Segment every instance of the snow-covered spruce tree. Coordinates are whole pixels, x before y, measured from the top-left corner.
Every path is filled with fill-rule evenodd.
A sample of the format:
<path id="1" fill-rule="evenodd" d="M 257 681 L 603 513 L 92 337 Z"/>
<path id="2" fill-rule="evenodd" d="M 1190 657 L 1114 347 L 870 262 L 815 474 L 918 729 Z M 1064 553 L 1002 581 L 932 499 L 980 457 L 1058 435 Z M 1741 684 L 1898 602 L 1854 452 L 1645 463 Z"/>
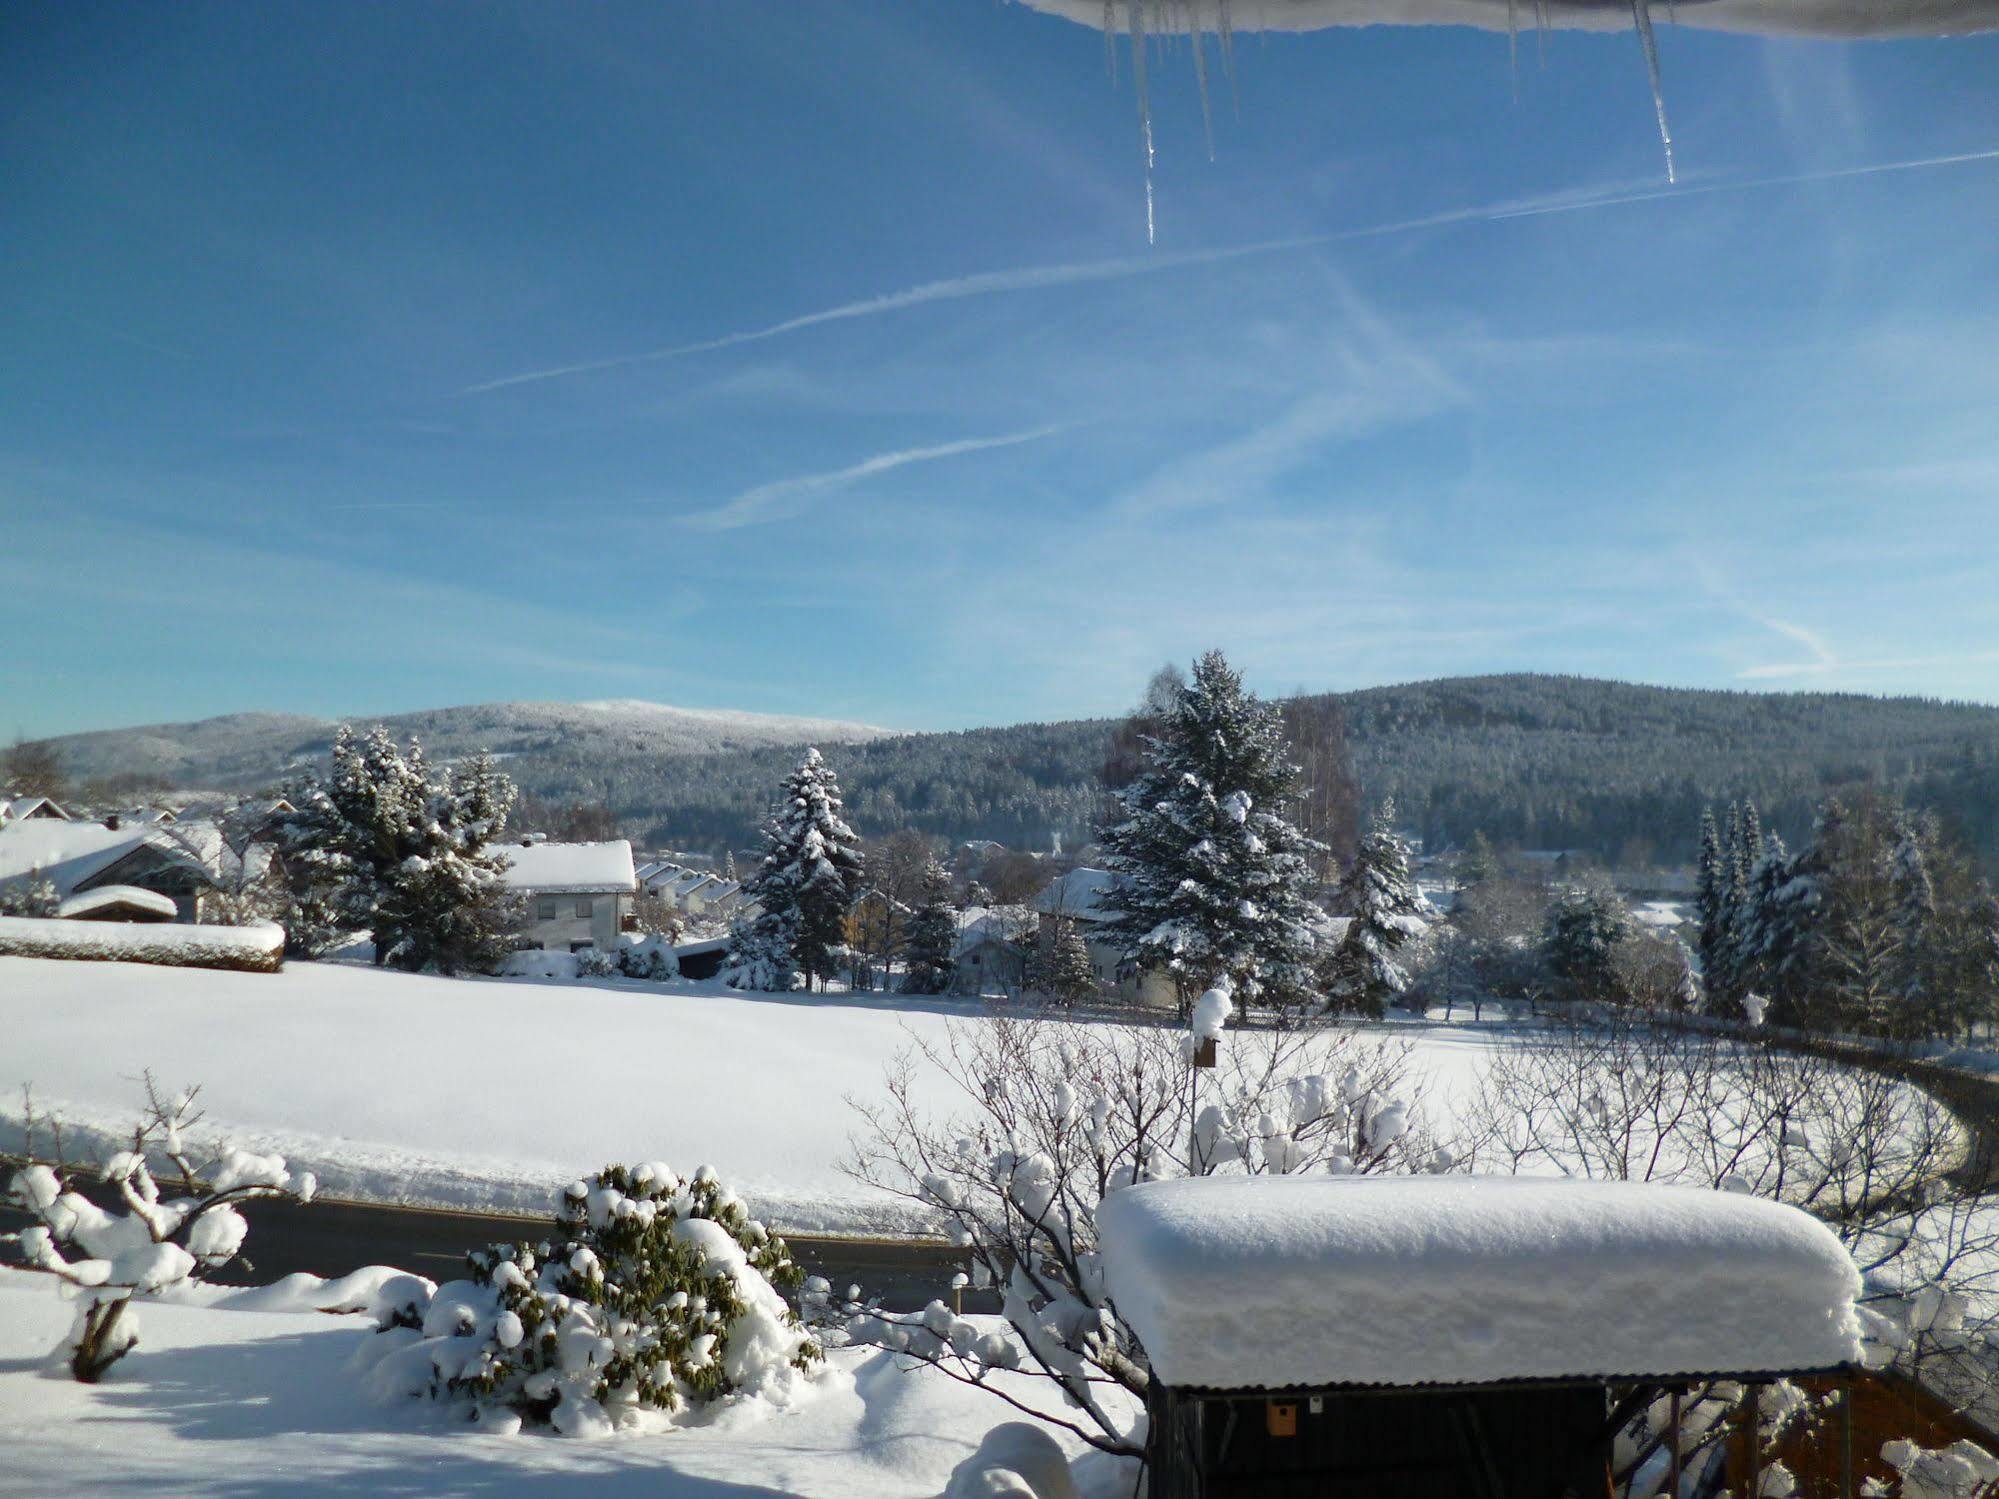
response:
<path id="1" fill-rule="evenodd" d="M 793 974 L 802 976 L 806 986 L 825 983 L 837 970 L 836 950 L 843 943 L 845 918 L 862 882 L 863 868 L 856 833 L 843 821 L 838 781 L 813 747 L 784 783 L 782 794 L 763 830 L 764 852 L 760 865 L 742 887 L 761 910 L 757 916 L 732 926 L 730 954 L 726 964 L 730 984 L 737 988 L 779 990 L 792 988 Z"/>
<path id="2" fill-rule="evenodd" d="M 951 880 L 948 871 L 933 858 L 923 873 L 923 896 L 909 923 L 904 950 L 905 969 L 901 987 L 904 993 L 937 994 L 947 992 L 954 978 L 959 919 L 951 900 Z"/>
<path id="3" fill-rule="evenodd" d="M 1726 908 L 1727 886 L 1721 834 L 1711 808 L 1703 808 L 1700 823 L 1695 910 L 1698 926 L 1696 945 L 1704 981 L 1713 994 L 1725 978 L 1723 952 L 1726 941 L 1727 915 Z"/>
<path id="4" fill-rule="evenodd" d="M 1199 1174 L 1392 1173 L 1451 1170 L 1456 1161 L 1425 1130 L 1407 1046 L 1366 1041 L 1345 1028 L 1314 1021 L 1299 1028 L 1221 1037 L 1214 1069 L 1191 1070 L 1192 1029 L 1091 1023 L 999 1015 L 951 1024 L 940 1041 L 918 1040 L 891 1067 L 885 1102 L 861 1107 L 850 1174 L 931 1210 L 969 1254 L 980 1277 L 1001 1289 L 1005 1332 L 966 1322 L 940 1301 L 913 1315 L 850 1305 L 849 1337 L 891 1349 L 1019 1405 L 1022 1401 L 986 1378 L 992 1369 L 1016 1369 L 1047 1381 L 1050 1397 L 1034 1411 L 1104 1451 L 1138 1456 L 1143 1438 L 1129 1426 L 1129 1396 L 1142 1401 L 1150 1379 L 1142 1349 L 1109 1301 L 1097 1252 L 1095 1212 L 1105 1196 L 1132 1182 Z M 961 1105 L 954 1116 L 931 1113 L 939 1078 Z"/>
<path id="5" fill-rule="evenodd" d="M 433 773 L 414 738 L 403 751 L 380 725 L 358 740 L 345 726 L 336 735 L 330 776 L 297 788 L 299 813 L 289 822 L 282 843 L 288 885 L 303 901 L 330 887 L 340 923 L 347 931 L 372 930 L 377 962 L 410 969 L 434 968 L 447 973 L 490 966 L 503 954 L 520 911 L 501 881 L 503 855 L 490 848 L 504 833 L 516 793 L 510 780 L 484 754 L 443 774 Z"/>
<path id="6" fill-rule="evenodd" d="M 1043 941 L 1037 939 L 1024 980 L 1025 990 L 1066 1006 L 1072 1006 L 1094 997 L 1099 987 L 1086 940 L 1073 917 L 1055 917 L 1048 924 Z"/>
<path id="7" fill-rule="evenodd" d="M 381 1333 L 369 1382 L 383 1396 L 425 1397 L 450 1403 L 487 1428 L 511 1431 L 528 1421 L 570 1436 L 598 1436 L 631 1423 L 642 1409 L 669 1411 L 742 1392 L 781 1401 L 823 1361 L 820 1350 L 778 1292 L 802 1280 L 783 1240 L 750 1219 L 744 1205 L 705 1167 L 685 1180 L 657 1161 L 632 1168 L 612 1165 L 564 1190 L 550 1243 L 495 1245 L 468 1256 L 469 1278 L 439 1286 L 413 1326 L 389 1327 Z"/>
<path id="8" fill-rule="evenodd" d="M 1620 898 L 1607 884 L 1588 884 L 1568 889 L 1550 906 L 1542 945 L 1548 968 L 1568 998 L 1599 1003 L 1621 999 L 1616 960 L 1618 949 L 1630 932 L 1630 918 Z"/>
<path id="9" fill-rule="evenodd" d="M 199 1086 L 164 1099 L 149 1070 L 143 1077 L 147 1103 L 128 1147 L 113 1154 L 94 1173 L 119 1195 L 117 1207 L 102 1207 L 74 1188 L 77 1172 L 65 1163 L 62 1126 L 39 1117 L 30 1094 L 24 1105 L 25 1154 L 33 1158 L 42 1127 L 50 1131 L 55 1165 L 32 1163 L 15 1171 L 5 1198 L 35 1220 L 32 1226 L 4 1237 L 18 1244 L 24 1269 L 48 1274 L 76 1289 L 77 1317 L 64 1346 L 71 1372 L 78 1381 L 94 1383 L 139 1341 L 139 1323 L 130 1303 L 227 1265 L 240 1255 L 249 1226 L 233 1204 L 250 1198 L 275 1197 L 310 1203 L 317 1186 L 312 1174 L 289 1172 L 282 1155 L 258 1155 L 218 1143 L 211 1152 L 196 1155 L 187 1140 L 203 1116 L 195 1106 Z M 155 1157 L 178 1188 L 179 1195 L 164 1195 L 156 1174 Z"/>
<path id="10" fill-rule="evenodd" d="M 1280 813 L 1296 796 L 1297 769 L 1287 761 L 1279 711 L 1250 694 L 1218 650 L 1197 659 L 1190 682 L 1177 691 L 1155 734 L 1145 738 L 1139 775 L 1118 793 L 1118 804 L 1102 833 L 1106 867 L 1123 878 L 1105 896 L 1109 932 L 1131 962 L 1171 977 L 1183 1012 L 1197 994 L 1226 977 L 1240 1001 L 1290 1006 L 1310 994 L 1317 917 L 1308 855 L 1319 848 Z"/>
<path id="11" fill-rule="evenodd" d="M 1474 830 L 1458 862 L 1456 874 L 1457 887 L 1460 893 L 1474 889 L 1497 875 L 1499 871 L 1497 857 L 1490 842 L 1482 830 Z"/>
<path id="12" fill-rule="evenodd" d="M 1376 1016 L 1411 987 L 1411 976 L 1397 954 L 1421 928 L 1416 890 L 1410 875 L 1408 846 L 1394 830 L 1394 802 L 1384 800 L 1342 881 L 1338 905 L 1350 921 L 1345 936 L 1327 968 L 1327 1001 L 1330 1008 Z"/>

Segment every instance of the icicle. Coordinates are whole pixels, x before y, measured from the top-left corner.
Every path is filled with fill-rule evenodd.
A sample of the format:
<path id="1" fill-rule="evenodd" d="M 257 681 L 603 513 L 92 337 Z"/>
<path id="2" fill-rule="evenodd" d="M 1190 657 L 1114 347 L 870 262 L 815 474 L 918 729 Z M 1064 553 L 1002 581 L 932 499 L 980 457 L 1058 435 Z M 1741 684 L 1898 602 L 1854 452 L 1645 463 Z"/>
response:
<path id="1" fill-rule="evenodd" d="M 1550 26 L 1550 21 L 1547 0 L 1535 0 L 1535 9 L 1537 36 L 1537 53 L 1540 68 L 1545 71 L 1547 63 L 1547 43 Z"/>
<path id="2" fill-rule="evenodd" d="M 1517 105 L 1519 101 L 1519 79 L 1517 55 L 1518 25 L 1517 0 L 1507 0 L 1507 13 L 1509 56 L 1509 65 L 1512 87 L 1513 101 Z"/>
<path id="3" fill-rule="evenodd" d="M 1145 159 L 1144 174 L 1148 244 L 1156 243 L 1153 181 L 1154 155 L 1145 54 L 1146 32 L 1145 0 L 1128 0 L 1128 7 L 1134 82 L 1141 121 Z"/>
<path id="4" fill-rule="evenodd" d="M 1192 45 L 1194 69 L 1201 109 L 1205 143 L 1209 160 L 1213 162 L 1215 158 L 1214 140 L 1198 0 L 1189 0 L 1188 9 L 1189 33 Z"/>
<path id="5" fill-rule="evenodd" d="M 1102 27 L 1105 39 L 1106 62 L 1110 85 L 1115 91 L 1118 75 L 1116 44 L 1117 24 L 1115 12 L 1115 0 L 1104 0 Z"/>
<path id="6" fill-rule="evenodd" d="M 1634 18 L 1644 55 L 1664 153 L 1669 183 L 1676 183 L 1676 177 L 1672 142 L 1661 84 L 1657 50 L 1649 10 L 1650 0 L 1632 0 Z"/>
<path id="7" fill-rule="evenodd" d="M 1234 64 L 1231 6 L 1233 0 L 1219 0 L 1218 26 L 1221 56 L 1225 75 L 1229 85 L 1232 104 L 1236 118 L 1240 120 L 1240 103 Z"/>

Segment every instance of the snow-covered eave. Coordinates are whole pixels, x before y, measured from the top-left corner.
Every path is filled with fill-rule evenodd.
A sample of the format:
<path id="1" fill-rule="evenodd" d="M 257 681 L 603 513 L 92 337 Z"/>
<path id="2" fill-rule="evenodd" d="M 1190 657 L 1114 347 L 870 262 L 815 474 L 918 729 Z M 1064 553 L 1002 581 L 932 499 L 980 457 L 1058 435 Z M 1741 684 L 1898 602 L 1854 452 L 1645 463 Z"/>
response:
<path id="1" fill-rule="evenodd" d="M 1320 1394 L 1468 1393 L 1536 1389 L 1555 1389 L 1667 1382 L 1766 1382 L 1781 1379 L 1835 1378 L 1864 1371 L 1865 1366 L 1858 1361 L 1810 1367 L 1644 1369 L 1619 1371 L 1581 1372 L 1558 1376 L 1504 1378 L 1483 1381 L 1335 1382 L 1312 1384 L 1213 1386 L 1163 1382 L 1175 1395 L 1201 1399 L 1282 1399 Z"/>
<path id="2" fill-rule="evenodd" d="M 1938 37 L 1999 29 L 1999 0 L 1677 0 L 1672 17 L 1677 25 L 1738 33 L 1835 38 Z M 1459 25 L 1505 33 L 1510 28 L 1508 0 L 1226 0 L 1230 30 L 1298 32 L 1369 25 Z M 1571 30 L 1622 31 L 1634 26 L 1631 0 L 1550 0 L 1539 10 L 1527 0 L 1514 0 L 1512 23 L 1528 30 L 1544 15 L 1547 26 Z M 1221 25 L 1223 0 L 1181 0 L 1170 6 L 1155 0 L 1139 0 L 1145 32 L 1185 33 L 1192 24 L 1214 33 Z M 1018 0 L 1031 8 L 1101 30 L 1106 17 L 1106 0 Z M 1109 0 L 1111 18 L 1119 31 L 1129 33 L 1131 0 Z"/>

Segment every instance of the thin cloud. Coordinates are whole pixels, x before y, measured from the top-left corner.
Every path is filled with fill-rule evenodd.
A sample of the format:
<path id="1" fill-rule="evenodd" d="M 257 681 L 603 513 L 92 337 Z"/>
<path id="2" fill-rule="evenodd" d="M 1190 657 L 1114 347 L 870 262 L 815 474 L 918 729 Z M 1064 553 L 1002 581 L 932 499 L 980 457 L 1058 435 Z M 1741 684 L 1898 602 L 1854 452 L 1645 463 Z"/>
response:
<path id="1" fill-rule="evenodd" d="M 463 387 L 459 395 L 471 395 L 578 375 L 671 360 L 769 340 L 825 324 L 870 317 L 933 303 L 1114 280 L 1468 223 L 1493 222 L 1588 211 L 1661 200 L 1762 189 L 1999 160 L 1999 148 L 1987 150 L 1729 182 L 1706 182 L 1653 191 L 1602 188 L 1481 205 L 1315 235 L 1290 237 L 1214 249 L 992 271 L 944 279 L 808 313 L 768 325 L 646 351 L 516 373 Z"/>
<path id="2" fill-rule="evenodd" d="M 746 490 L 718 506 L 676 517 L 680 524 L 707 531 L 731 530 L 792 514 L 797 506 L 786 503 L 906 466 L 1034 442 L 1067 430 L 1067 426 L 1053 425 L 990 438 L 970 439 L 881 453 L 840 469 L 776 480 Z"/>

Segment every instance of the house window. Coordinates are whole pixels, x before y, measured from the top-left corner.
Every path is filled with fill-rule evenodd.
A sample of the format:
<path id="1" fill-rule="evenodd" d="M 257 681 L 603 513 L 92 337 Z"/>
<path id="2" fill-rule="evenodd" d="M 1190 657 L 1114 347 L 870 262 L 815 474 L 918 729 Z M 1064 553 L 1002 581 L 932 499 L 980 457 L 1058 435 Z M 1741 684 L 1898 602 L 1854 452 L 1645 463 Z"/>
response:
<path id="1" fill-rule="evenodd" d="M 550 896 L 539 900 L 538 905 L 538 918 L 545 921 L 556 919 L 558 914 L 558 901 Z"/>
<path id="2" fill-rule="evenodd" d="M 593 912 L 593 901 L 587 897 L 578 899 L 575 903 L 575 914 L 577 918 L 587 919 L 591 917 Z"/>

